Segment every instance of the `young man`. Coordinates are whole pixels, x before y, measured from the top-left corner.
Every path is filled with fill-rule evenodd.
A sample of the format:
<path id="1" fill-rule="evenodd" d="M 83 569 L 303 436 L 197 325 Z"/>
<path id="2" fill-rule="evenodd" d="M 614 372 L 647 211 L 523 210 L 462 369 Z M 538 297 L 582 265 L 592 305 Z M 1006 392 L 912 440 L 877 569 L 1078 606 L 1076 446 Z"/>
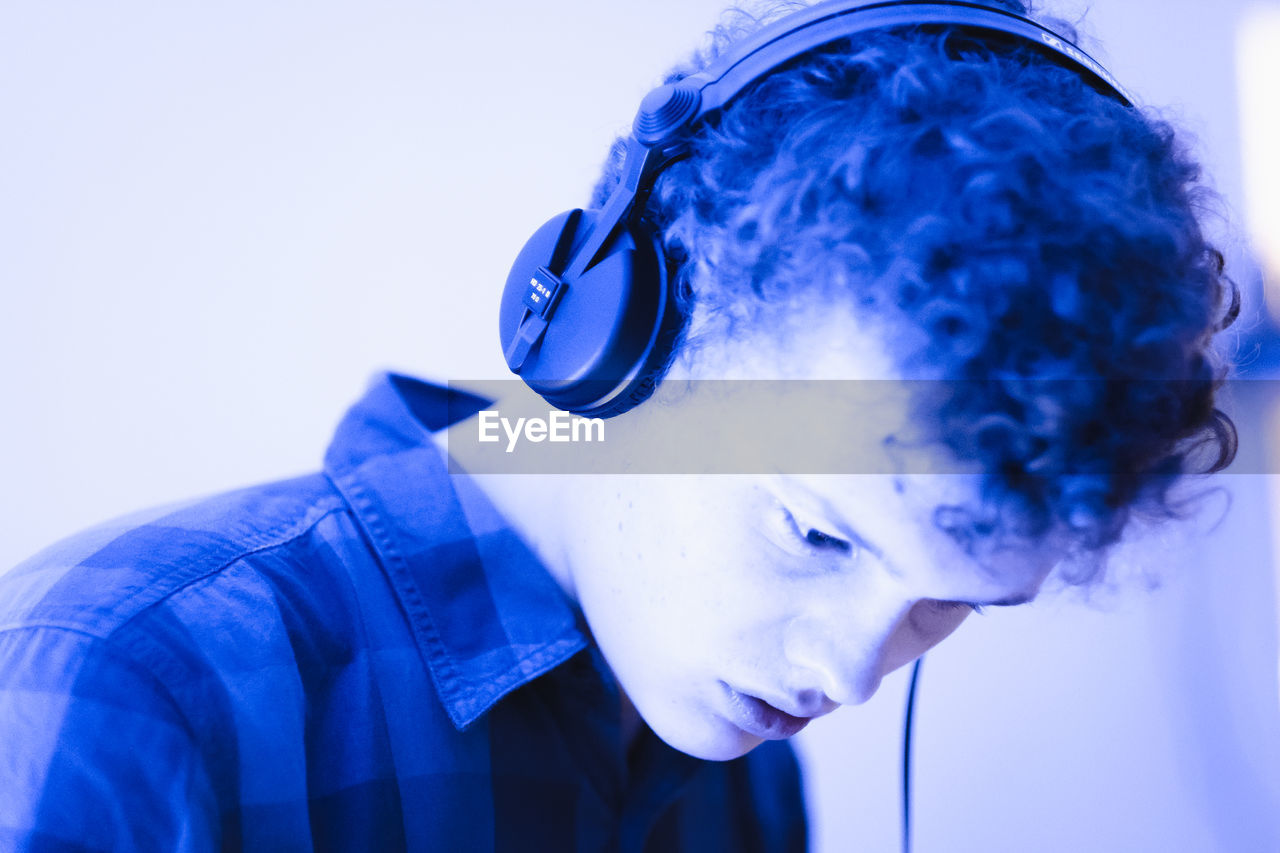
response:
<path id="1" fill-rule="evenodd" d="M 1210 469 L 1231 459 L 1232 436 L 1212 404 L 1221 373 L 1208 348 L 1232 305 L 1231 290 L 1195 219 L 1195 170 L 1168 128 L 1125 103 L 1121 92 L 1024 42 L 977 36 L 970 27 L 895 25 L 817 45 L 773 69 L 688 130 L 680 152 L 639 196 L 635 223 L 651 230 L 670 269 L 673 352 L 657 361 L 653 396 L 607 422 L 607 441 L 573 446 L 572 464 L 533 474 L 484 466 L 481 411 L 553 417 L 533 392 L 515 389 L 494 401 L 396 376 L 381 377 L 341 424 L 320 473 L 89 531 L 52 548 L 4 576 L 0 668 L 1 765 L 13 772 L 0 811 L 5 843 L 33 849 L 798 850 L 806 837 L 798 771 L 785 740 L 816 716 L 868 699 L 883 676 L 942 640 L 976 607 L 1029 601 L 1054 565 L 1093 569 L 1133 513 L 1169 512 L 1168 490 L 1207 445 Z M 756 24 L 736 17 L 677 81 L 740 49 Z M 615 156 L 601 183 L 595 207 L 608 209 L 629 162 Z M 697 460 L 732 451 L 699 475 L 661 452 L 682 442 Z M 555 329 L 589 285 L 566 277 Z M 776 412 L 811 428 L 773 442 Z M 554 346 L 549 330 L 527 348 L 531 367 Z"/>

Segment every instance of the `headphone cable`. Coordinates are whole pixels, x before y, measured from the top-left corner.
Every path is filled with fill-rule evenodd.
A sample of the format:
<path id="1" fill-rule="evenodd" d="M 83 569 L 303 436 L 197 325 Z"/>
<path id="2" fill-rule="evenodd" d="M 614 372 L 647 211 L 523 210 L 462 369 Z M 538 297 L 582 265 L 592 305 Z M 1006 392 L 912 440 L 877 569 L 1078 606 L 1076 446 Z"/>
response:
<path id="1" fill-rule="evenodd" d="M 914 662 L 907 695 L 903 741 L 902 790 L 902 853 L 911 853 L 911 753 L 913 713 L 918 680 L 923 656 Z"/>

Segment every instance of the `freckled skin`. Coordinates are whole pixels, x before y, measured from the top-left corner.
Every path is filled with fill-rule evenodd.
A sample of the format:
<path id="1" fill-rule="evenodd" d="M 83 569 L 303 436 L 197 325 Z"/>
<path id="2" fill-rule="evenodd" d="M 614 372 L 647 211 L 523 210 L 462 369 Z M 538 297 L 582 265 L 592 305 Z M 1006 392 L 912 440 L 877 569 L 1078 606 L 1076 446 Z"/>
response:
<path id="1" fill-rule="evenodd" d="M 582 537 L 567 551 L 580 605 L 605 656 L 644 720 L 671 745 L 702 758 L 727 759 L 747 752 L 762 740 L 738 726 L 726 704 L 725 686 L 763 699 L 795 715 L 812 716 L 869 699 L 886 673 L 909 662 L 950 634 L 967 616 L 966 608 L 940 606 L 935 602 L 998 600 L 1036 589 L 1053 562 L 1041 554 L 1002 554 L 1000 570 L 978 565 L 932 527 L 929 514 L 918 509 L 929 500 L 909 501 L 877 478 L 832 478 L 825 483 L 779 485 L 741 477 L 667 478 L 636 478 L 622 536 Z M 787 543 L 788 529 L 772 519 L 775 493 L 787 496 L 807 488 L 826 491 L 841 505 L 862 509 L 850 521 L 875 531 L 885 561 L 864 551 L 845 554 L 814 549 L 801 539 Z M 597 513 L 608 514 L 609 506 L 584 499 Z M 903 494 L 924 496 L 926 483 Z M 703 507 L 717 508 L 709 518 Z"/>

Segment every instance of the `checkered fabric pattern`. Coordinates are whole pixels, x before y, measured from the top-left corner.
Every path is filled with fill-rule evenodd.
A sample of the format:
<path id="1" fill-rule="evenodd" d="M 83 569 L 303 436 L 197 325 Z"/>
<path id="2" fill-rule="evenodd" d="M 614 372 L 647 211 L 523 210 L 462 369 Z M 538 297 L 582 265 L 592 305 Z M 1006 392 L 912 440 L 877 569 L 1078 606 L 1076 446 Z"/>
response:
<path id="1" fill-rule="evenodd" d="M 382 375 L 342 422 L 320 474 L 249 489 L 104 525 L 56 545 L 0 577 L 0 850 L 75 851 L 339 850 L 374 851 L 801 850 L 806 841 L 797 761 L 785 743 L 768 743 L 735 762 L 701 762 L 672 750 L 645 728 L 630 757 L 621 748 L 619 691 L 571 601 L 465 477 L 452 475 L 428 434 L 484 402 L 401 376 Z"/>

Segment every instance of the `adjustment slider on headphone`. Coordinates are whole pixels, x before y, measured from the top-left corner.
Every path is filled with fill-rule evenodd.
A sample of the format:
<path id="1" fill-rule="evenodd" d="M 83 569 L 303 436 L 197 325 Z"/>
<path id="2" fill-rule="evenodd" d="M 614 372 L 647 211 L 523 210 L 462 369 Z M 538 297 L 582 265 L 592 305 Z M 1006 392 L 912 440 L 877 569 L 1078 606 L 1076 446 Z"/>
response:
<path id="1" fill-rule="evenodd" d="M 643 100 L 633 124 L 633 132 L 636 140 L 649 147 L 653 147 L 669 139 L 697 115 L 701 99 L 700 90 L 682 81 L 674 84 L 666 84 L 650 91 Z"/>

